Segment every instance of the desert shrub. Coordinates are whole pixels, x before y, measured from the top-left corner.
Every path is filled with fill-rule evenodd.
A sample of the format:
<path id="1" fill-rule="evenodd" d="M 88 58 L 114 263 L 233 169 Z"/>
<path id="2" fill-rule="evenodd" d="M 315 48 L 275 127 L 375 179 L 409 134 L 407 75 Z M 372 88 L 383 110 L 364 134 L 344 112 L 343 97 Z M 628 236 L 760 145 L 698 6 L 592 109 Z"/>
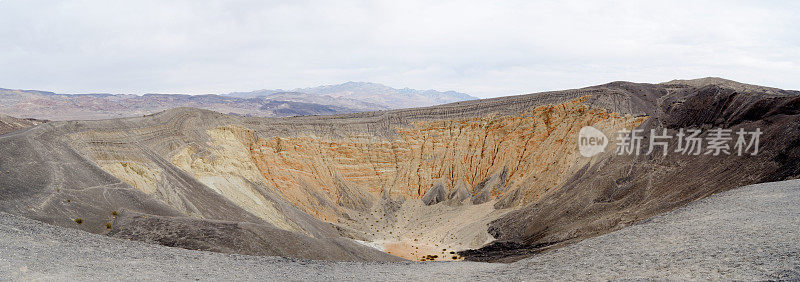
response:
<path id="1" fill-rule="evenodd" d="M 77 218 L 73 220 L 78 224 L 82 224 L 83 220 L 81 218 Z"/>

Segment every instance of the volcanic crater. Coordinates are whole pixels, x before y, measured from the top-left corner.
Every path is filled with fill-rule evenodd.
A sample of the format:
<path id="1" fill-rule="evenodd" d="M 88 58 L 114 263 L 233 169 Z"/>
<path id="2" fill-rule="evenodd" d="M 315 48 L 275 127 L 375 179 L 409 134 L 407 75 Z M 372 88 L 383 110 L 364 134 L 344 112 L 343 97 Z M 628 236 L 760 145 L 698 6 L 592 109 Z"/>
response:
<path id="1" fill-rule="evenodd" d="M 2 179 L 2 211 L 59 225 L 111 236 L 185 248 L 222 252 L 328 260 L 395 261 L 405 259 L 419 261 L 475 260 L 508 262 L 615 230 L 718 192 L 749 184 L 790 179 L 800 174 L 797 156 L 800 142 L 798 92 L 755 86 L 714 78 L 653 84 L 619 82 L 579 89 L 461 102 L 432 107 L 338 115 L 279 118 L 243 117 L 190 108 L 179 108 L 141 117 L 105 120 L 51 122 L 1 136 L 0 171 L 15 171 Z M 700 128 L 761 128 L 763 153 L 743 158 L 729 156 L 712 159 L 677 155 L 616 156 L 613 143 L 601 154 L 588 158 L 578 155 L 577 136 L 583 126 L 592 126 L 609 135 L 617 130 Z"/>

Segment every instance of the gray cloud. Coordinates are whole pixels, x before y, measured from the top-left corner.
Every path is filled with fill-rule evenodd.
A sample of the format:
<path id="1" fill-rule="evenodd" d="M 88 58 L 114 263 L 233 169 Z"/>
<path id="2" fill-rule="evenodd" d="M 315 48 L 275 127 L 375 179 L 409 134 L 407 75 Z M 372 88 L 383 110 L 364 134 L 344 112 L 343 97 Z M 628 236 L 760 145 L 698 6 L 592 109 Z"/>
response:
<path id="1" fill-rule="evenodd" d="M 800 21 L 798 2 L 679 1 L 667 3 L 642 3 L 638 1 L 582 2 L 542 1 L 222 1 L 50 1 L 8 0 L 0 1 L 0 87 L 49 90 L 60 92 L 167 93 L 214 93 L 270 88 L 292 88 L 353 81 L 372 81 L 398 87 L 463 91 L 483 98 L 591 85 L 616 80 L 659 82 L 677 78 L 718 76 L 746 82 L 800 90 L 800 33 L 794 25 Z"/>

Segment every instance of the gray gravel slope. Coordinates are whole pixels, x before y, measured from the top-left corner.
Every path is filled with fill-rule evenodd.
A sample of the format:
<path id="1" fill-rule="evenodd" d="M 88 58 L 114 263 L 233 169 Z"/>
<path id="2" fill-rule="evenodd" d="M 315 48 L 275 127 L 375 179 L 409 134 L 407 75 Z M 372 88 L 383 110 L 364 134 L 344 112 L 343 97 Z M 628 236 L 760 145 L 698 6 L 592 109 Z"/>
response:
<path id="1" fill-rule="evenodd" d="M 642 278 L 744 280 L 783 279 L 800 280 L 800 179 L 742 187 L 695 202 L 675 211 L 655 217 L 633 226 L 511 264 L 493 264 L 468 262 L 446 263 L 358 263 L 291 260 L 282 258 L 233 255 L 185 250 L 116 239 L 49 225 L 0 212 L 0 277 L 16 279 L 86 279 L 97 280 L 120 279 L 216 280 L 220 279 L 341 280 L 437 280 L 470 278 L 484 280 L 605 280 Z"/>
<path id="2" fill-rule="evenodd" d="M 645 278 L 736 280 L 754 280 L 781 279 L 800 280 L 800 179 L 746 186 L 718 194 L 692 203 L 684 207 L 615 232 L 588 239 L 573 245 L 520 261 L 498 271 L 495 275 L 511 275 L 523 273 L 530 279 L 546 279 L 552 277 L 571 280 L 603 280 Z"/>

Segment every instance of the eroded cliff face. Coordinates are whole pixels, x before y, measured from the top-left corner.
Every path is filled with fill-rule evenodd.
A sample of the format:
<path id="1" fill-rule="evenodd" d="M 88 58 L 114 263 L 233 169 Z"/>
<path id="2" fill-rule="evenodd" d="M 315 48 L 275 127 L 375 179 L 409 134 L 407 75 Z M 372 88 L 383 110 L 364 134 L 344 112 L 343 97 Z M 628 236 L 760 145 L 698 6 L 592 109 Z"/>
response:
<path id="1" fill-rule="evenodd" d="M 346 229 L 345 235 L 357 239 L 378 242 L 395 250 L 395 254 L 410 258 L 424 255 L 417 249 L 438 249 L 440 244 L 454 250 L 479 247 L 492 239 L 485 231 L 488 222 L 520 205 L 534 201 L 563 182 L 578 167 L 591 160 L 577 157 L 576 138 L 582 126 L 591 125 L 608 133 L 624 128 L 633 129 L 647 118 L 620 114 L 586 106 L 585 97 L 560 104 L 536 107 L 517 115 L 489 115 L 471 118 L 418 121 L 394 128 L 395 134 L 389 137 L 358 133 L 334 136 L 300 132 L 294 135 L 259 138 L 254 130 L 238 125 L 226 125 L 206 130 L 208 142 L 202 145 L 188 144 L 173 152 L 169 162 L 243 209 L 283 229 L 303 232 L 303 228 L 285 218 L 263 191 L 267 188 L 307 214 Z M 113 162 L 102 166 L 110 173 L 148 194 L 159 192 L 159 173 L 135 163 Z M 165 202 L 176 203 L 163 195 Z"/>
<path id="2" fill-rule="evenodd" d="M 279 188 L 290 201 L 326 221 L 336 214 L 331 209 L 337 206 L 362 210 L 384 195 L 395 198 L 421 200 L 430 191 L 443 194 L 437 198 L 426 199 L 427 205 L 450 200 L 475 204 L 506 198 L 505 208 L 537 200 L 539 196 L 560 184 L 578 162 L 576 139 L 578 131 L 584 126 L 591 125 L 608 132 L 637 126 L 646 119 L 589 108 L 579 99 L 562 104 L 536 107 L 520 115 L 505 116 L 495 115 L 465 119 L 439 120 L 415 122 L 410 126 L 395 129 L 397 133 L 393 138 L 359 135 L 341 137 L 313 136 L 259 138 L 250 145 L 253 160 L 268 183 Z"/>
<path id="3" fill-rule="evenodd" d="M 402 126 L 394 126 L 392 136 L 382 136 L 360 133 L 331 135 L 303 132 L 285 136 L 259 137 L 256 131 L 241 124 L 222 125 L 205 130 L 206 142 L 169 143 L 169 163 L 247 212 L 282 229 L 313 234 L 276 206 L 275 196 L 317 219 L 335 224 L 346 230 L 345 236 L 382 243 L 408 259 L 423 255 L 418 249 L 437 249 L 441 245 L 456 250 L 479 247 L 493 239 L 485 232 L 488 222 L 521 205 L 535 201 L 559 185 L 578 168 L 592 159 L 578 158 L 576 143 L 578 132 L 583 126 L 591 125 L 608 133 L 624 128 L 632 129 L 646 120 L 587 106 L 584 97 L 558 104 L 534 107 L 520 114 L 508 115 L 491 114 L 469 118 L 421 120 Z M 112 155 L 96 152 L 97 162 L 104 170 L 148 195 L 152 195 L 189 216 L 206 218 L 203 212 L 172 185 L 165 175 L 165 168 L 144 157 L 133 159 L 131 154 Z M 84 137 L 100 138 L 101 133 L 89 132 Z"/>
<path id="4" fill-rule="evenodd" d="M 201 149 L 192 145 L 186 146 L 176 152 L 170 160 L 172 164 L 191 175 L 196 179 L 245 210 L 262 219 L 282 229 L 297 231 L 302 231 L 302 229 L 291 223 L 259 189 L 258 183 L 264 185 L 265 181 L 251 157 L 247 145 L 249 139 L 253 137 L 250 131 L 233 126 L 229 126 L 206 130 L 210 140 L 209 144 Z"/>
<path id="5" fill-rule="evenodd" d="M 488 222 L 517 207 L 535 201 L 559 185 L 578 168 L 592 160 L 578 157 L 576 143 L 578 132 L 583 126 L 591 125 L 608 133 L 624 128 L 633 129 L 646 119 L 589 107 L 583 97 L 559 104 L 534 107 L 519 114 L 509 115 L 491 114 L 468 118 L 422 120 L 392 127 L 393 135 L 386 136 L 358 133 L 328 135 L 306 131 L 284 136 L 259 137 L 257 131 L 244 124 L 226 124 L 204 130 L 205 142 L 184 142 L 173 140 L 165 142 L 170 164 L 233 204 L 253 215 L 282 229 L 313 235 L 311 231 L 276 205 L 277 198 L 320 220 L 345 227 L 344 236 L 412 250 L 405 257 L 421 255 L 416 249 L 437 249 L 440 244 L 456 250 L 479 247 L 492 239 L 485 230 Z M 148 195 L 152 195 L 189 216 L 208 218 L 169 178 L 170 173 L 148 154 L 108 153 L 104 150 L 92 150 L 91 154 L 104 170 Z M 103 132 L 82 133 L 82 139 L 106 139 L 102 144 L 111 143 Z"/>
<path id="6" fill-rule="evenodd" d="M 235 120 L 218 122 L 198 128 L 188 126 L 188 121 L 162 123 L 121 133 L 90 130 L 72 136 L 71 140 L 88 145 L 81 147 L 102 169 L 138 190 L 156 198 L 188 216 L 204 219 L 232 219 L 209 209 L 209 205 L 222 207 L 216 210 L 226 210 L 235 207 L 258 219 L 282 229 L 314 236 L 332 236 L 331 231 L 303 217 L 308 215 L 337 226 L 339 235 L 379 244 L 403 257 L 415 259 L 441 247 L 455 251 L 479 247 L 494 239 L 486 231 L 489 222 L 528 203 L 534 202 L 560 185 L 579 168 L 593 159 L 578 157 L 576 144 L 578 132 L 584 126 L 591 125 L 609 134 L 622 128 L 632 129 L 640 125 L 646 118 L 611 112 L 586 104 L 588 97 L 578 97 L 561 103 L 540 105 L 512 114 L 491 113 L 460 118 L 425 118 L 391 125 L 389 135 L 345 129 L 332 134 L 311 130 L 297 130 L 287 134 L 262 135 L 263 128 Z M 197 189 L 219 198 L 212 203 L 197 195 Z M 190 188 L 199 185 L 206 188 Z"/>

